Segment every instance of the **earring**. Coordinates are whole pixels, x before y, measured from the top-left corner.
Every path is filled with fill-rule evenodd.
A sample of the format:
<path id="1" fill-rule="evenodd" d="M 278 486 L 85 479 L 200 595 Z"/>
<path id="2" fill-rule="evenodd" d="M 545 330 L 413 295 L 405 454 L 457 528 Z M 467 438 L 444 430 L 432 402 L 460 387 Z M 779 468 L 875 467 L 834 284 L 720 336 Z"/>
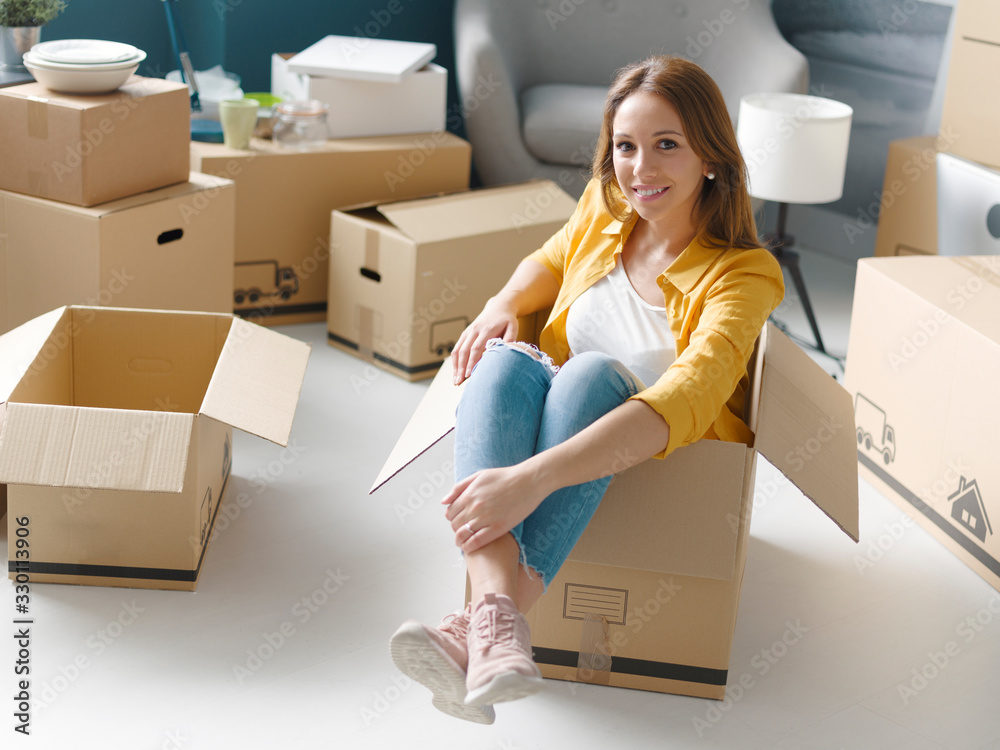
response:
<path id="1" fill-rule="evenodd" d="M 706 175 L 707 179 L 712 180 L 714 180 L 716 176 L 715 173 L 711 172 Z"/>

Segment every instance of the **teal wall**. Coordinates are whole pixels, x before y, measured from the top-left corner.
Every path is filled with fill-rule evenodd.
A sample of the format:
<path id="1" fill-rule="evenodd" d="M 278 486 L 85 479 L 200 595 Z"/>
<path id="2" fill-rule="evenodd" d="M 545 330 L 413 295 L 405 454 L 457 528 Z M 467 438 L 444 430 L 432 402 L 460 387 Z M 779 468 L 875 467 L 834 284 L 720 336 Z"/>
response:
<path id="1" fill-rule="evenodd" d="M 449 70 L 449 105 L 458 100 L 454 79 L 453 10 L 454 0 L 178 0 L 172 4 L 184 34 L 195 69 L 200 70 L 219 65 L 241 77 L 244 91 L 268 91 L 270 86 L 270 55 L 275 52 L 297 52 L 329 34 L 436 43 L 436 62 Z M 43 30 L 43 39 L 82 38 L 108 39 L 132 44 L 147 52 L 147 58 L 138 73 L 159 78 L 179 67 L 173 54 L 162 0 L 67 0 L 67 9 Z"/>

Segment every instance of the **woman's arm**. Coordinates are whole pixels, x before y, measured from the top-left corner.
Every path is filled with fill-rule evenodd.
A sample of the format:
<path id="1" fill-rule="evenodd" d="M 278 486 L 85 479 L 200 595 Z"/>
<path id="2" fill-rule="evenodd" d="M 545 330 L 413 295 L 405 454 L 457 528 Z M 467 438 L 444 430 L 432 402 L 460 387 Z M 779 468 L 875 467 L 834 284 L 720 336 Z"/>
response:
<path id="1" fill-rule="evenodd" d="M 559 489 L 620 472 L 661 452 L 669 440 L 670 427 L 654 409 L 641 401 L 628 401 L 564 442 L 511 467 L 479 471 L 457 484 L 442 502 L 449 506 L 446 514 L 456 535 L 456 542 L 464 552 L 471 552 L 502 536 L 532 513 L 548 495 Z M 472 537 L 465 528 L 467 523 L 473 531 Z"/>
<path id="2" fill-rule="evenodd" d="M 559 281 L 549 269 L 537 261 L 529 258 L 521 261 L 508 281 L 497 295 L 488 300 L 483 310 L 461 335 L 452 352 L 451 356 L 456 385 L 466 379 L 482 355 L 489 340 L 498 337 L 512 342 L 518 334 L 517 318 L 554 305 L 560 286 Z"/>

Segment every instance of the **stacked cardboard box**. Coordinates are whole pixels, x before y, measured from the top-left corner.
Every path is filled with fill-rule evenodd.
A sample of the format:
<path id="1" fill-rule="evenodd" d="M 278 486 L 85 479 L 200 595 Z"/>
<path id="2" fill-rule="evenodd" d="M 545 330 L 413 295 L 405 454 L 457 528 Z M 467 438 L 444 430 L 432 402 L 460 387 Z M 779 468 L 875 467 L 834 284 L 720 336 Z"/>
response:
<path id="1" fill-rule="evenodd" d="M 325 320 L 328 296 L 330 216 L 332 209 L 369 201 L 393 201 L 468 188 L 471 165 L 471 145 L 446 131 L 413 135 L 330 140 L 321 148 L 307 152 L 290 151 L 265 140 L 254 139 L 249 150 L 236 151 L 219 144 L 191 142 L 191 169 L 233 180 L 237 187 L 235 250 L 235 271 L 228 307 L 242 316 L 267 325 Z"/>
<path id="2" fill-rule="evenodd" d="M 162 80 L 134 77 L 116 92 L 98 95 L 60 95 L 34 82 L 0 90 L 0 222 L 0 334 L 53 307 L 76 303 L 228 312 L 233 259 L 234 189 L 230 181 L 189 174 L 188 156 L 190 103 L 186 86 Z"/>
<path id="3" fill-rule="evenodd" d="M 897 140 L 890 144 L 882 193 L 878 201 L 859 217 L 859 224 L 878 222 L 876 256 L 938 254 L 938 223 L 936 154 L 940 152 L 952 154 L 988 168 L 1000 168 L 1000 146 L 996 134 L 1000 128 L 1000 102 L 994 94 L 1000 87 L 1000 7 L 991 0 L 962 0 L 957 3 L 951 51 L 940 128 L 937 134 Z"/>
<path id="4" fill-rule="evenodd" d="M 436 54 L 436 45 L 373 38 L 334 36 L 330 35 L 296 55 L 273 54 L 271 74 L 272 93 L 286 100 L 319 100 L 329 105 L 328 130 L 330 138 L 342 138 L 440 131 L 445 129 L 447 86 L 447 70 L 431 61 Z"/>

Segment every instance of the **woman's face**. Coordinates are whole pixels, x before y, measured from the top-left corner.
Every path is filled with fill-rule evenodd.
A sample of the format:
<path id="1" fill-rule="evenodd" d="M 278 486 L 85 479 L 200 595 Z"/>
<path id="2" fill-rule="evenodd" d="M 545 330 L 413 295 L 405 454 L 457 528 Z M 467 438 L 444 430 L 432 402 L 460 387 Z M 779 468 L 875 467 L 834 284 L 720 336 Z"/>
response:
<path id="1" fill-rule="evenodd" d="M 711 171 L 710 167 L 694 153 L 684 133 L 680 116 L 674 107 L 659 95 L 637 90 L 621 103 L 613 122 L 612 134 L 614 171 L 620 188 L 633 209 L 645 220 L 653 222 L 662 220 L 692 222 L 693 210 L 706 175 Z"/>

